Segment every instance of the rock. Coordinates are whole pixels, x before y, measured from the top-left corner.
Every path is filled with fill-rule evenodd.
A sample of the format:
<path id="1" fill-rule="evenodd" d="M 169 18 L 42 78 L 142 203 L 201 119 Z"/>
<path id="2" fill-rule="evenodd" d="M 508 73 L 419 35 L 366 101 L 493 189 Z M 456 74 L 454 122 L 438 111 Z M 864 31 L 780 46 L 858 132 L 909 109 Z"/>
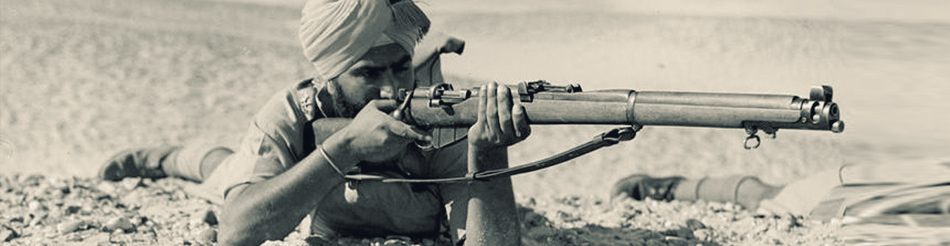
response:
<path id="1" fill-rule="evenodd" d="M 38 201 L 32 201 L 28 203 L 28 208 L 30 212 L 33 212 L 44 211 L 48 208 Z"/>
<path id="2" fill-rule="evenodd" d="M 82 206 L 74 205 L 71 205 L 67 206 L 63 209 L 64 215 L 69 215 L 74 214 L 78 212 L 82 209 Z"/>
<path id="3" fill-rule="evenodd" d="M 64 236 L 65 241 L 70 242 L 76 242 L 81 241 L 83 240 L 82 236 L 77 233 L 78 234 L 69 234 Z"/>
<path id="4" fill-rule="evenodd" d="M 131 221 L 126 218 L 122 217 L 116 217 L 107 221 L 103 226 L 102 231 L 108 231 L 121 230 L 125 232 L 130 232 L 135 230 L 135 228 Z"/>
<path id="5" fill-rule="evenodd" d="M 82 206 L 79 212 L 82 215 L 91 215 L 95 210 L 95 206 L 87 203 Z"/>
<path id="6" fill-rule="evenodd" d="M 209 209 L 198 212 L 196 217 L 201 219 L 206 223 L 213 226 L 218 224 L 218 221 L 216 216 L 213 210 Z"/>
<path id="7" fill-rule="evenodd" d="M 693 235 L 697 240 L 704 241 L 712 241 L 714 235 L 712 230 L 708 229 L 699 229 L 694 231 L 693 230 Z"/>
<path id="8" fill-rule="evenodd" d="M 8 215 L 10 216 L 5 216 L 5 218 L 8 222 L 13 223 L 22 223 L 25 221 L 24 216 L 20 215 Z"/>
<path id="9" fill-rule="evenodd" d="M 204 242 L 211 243 L 216 242 L 217 232 L 214 228 L 208 227 L 198 230 L 196 234 L 196 240 L 199 242 Z"/>
<path id="10" fill-rule="evenodd" d="M 188 229 L 194 229 L 206 227 L 208 226 L 205 222 L 205 221 L 199 218 L 195 218 L 188 221 L 187 226 Z"/>
<path id="11" fill-rule="evenodd" d="M 8 242 L 13 239 L 19 237 L 19 233 L 12 228 L 11 228 L 5 225 L 0 225 L 0 242 Z"/>
<path id="12" fill-rule="evenodd" d="M 126 190 L 131 190 L 142 185 L 142 178 L 138 177 L 139 178 L 126 178 L 121 181 L 120 180 L 122 187 Z"/>
<path id="13" fill-rule="evenodd" d="M 687 227 L 691 230 L 692 230 L 704 229 L 708 227 L 705 224 L 698 220 L 694 219 L 688 219 L 686 222 Z"/>
<path id="14" fill-rule="evenodd" d="M 63 222 L 57 225 L 57 231 L 62 234 L 65 234 L 80 230 L 84 230 L 87 229 L 87 225 L 89 224 L 82 220 L 71 220 L 73 221 L 69 221 Z"/>
<path id="15" fill-rule="evenodd" d="M 382 244 L 382 245 L 387 246 L 403 246 L 410 245 L 412 240 L 410 237 L 403 236 L 397 235 L 390 235 L 386 237 L 386 239 Z"/>
<path id="16" fill-rule="evenodd" d="M 96 187 L 96 189 L 104 193 L 111 194 L 115 193 L 116 189 L 115 186 L 110 183 L 106 182 L 100 182 Z"/>
<path id="17" fill-rule="evenodd" d="M 90 245 L 94 243 L 98 243 L 98 245 L 110 245 L 107 243 L 103 243 L 105 242 L 109 242 L 110 240 L 110 234 L 105 232 L 99 232 L 94 235 L 86 237 L 81 241 L 87 242 L 87 245 Z M 144 240 L 141 241 L 145 242 Z"/>
<path id="18" fill-rule="evenodd" d="M 385 241 L 384 241 L 382 245 L 385 246 L 405 246 L 410 245 L 406 242 L 398 239 L 389 239 Z"/>
<path id="19" fill-rule="evenodd" d="M 147 224 L 150 220 L 145 216 L 136 216 L 131 220 L 135 226 L 142 226 Z"/>
<path id="20" fill-rule="evenodd" d="M 29 223 L 28 222 L 29 226 L 35 226 L 43 223 L 43 220 L 47 218 L 49 213 L 45 212 L 40 212 L 36 213 L 30 213 L 31 219 Z"/>

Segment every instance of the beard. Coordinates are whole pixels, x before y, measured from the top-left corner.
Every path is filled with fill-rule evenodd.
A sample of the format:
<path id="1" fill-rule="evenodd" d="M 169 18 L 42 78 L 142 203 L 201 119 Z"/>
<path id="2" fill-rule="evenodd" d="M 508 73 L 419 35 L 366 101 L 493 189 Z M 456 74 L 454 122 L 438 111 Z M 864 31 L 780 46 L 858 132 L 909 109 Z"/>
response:
<path id="1" fill-rule="evenodd" d="M 337 115 L 341 117 L 350 118 L 354 118 L 362 109 L 365 105 L 365 103 L 358 104 L 354 103 L 348 101 L 346 96 L 340 86 L 338 86 L 336 80 L 330 80 L 327 87 L 329 91 L 333 101 L 333 108 Z"/>

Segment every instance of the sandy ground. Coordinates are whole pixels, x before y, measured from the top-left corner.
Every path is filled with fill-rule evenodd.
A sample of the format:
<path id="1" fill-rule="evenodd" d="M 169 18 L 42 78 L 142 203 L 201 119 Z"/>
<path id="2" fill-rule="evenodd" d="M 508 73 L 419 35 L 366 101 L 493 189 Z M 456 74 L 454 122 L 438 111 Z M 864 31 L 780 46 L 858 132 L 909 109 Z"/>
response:
<path id="1" fill-rule="evenodd" d="M 630 173 L 695 177 L 740 174 L 755 175 L 774 184 L 785 184 L 816 172 L 846 163 L 894 163 L 910 160 L 947 158 L 946 146 L 950 141 L 950 130 L 940 125 L 948 119 L 950 84 L 950 20 L 933 13 L 942 3 L 921 0 L 897 7 L 878 0 L 865 4 L 836 0 L 841 6 L 804 2 L 794 8 L 783 4 L 748 6 L 732 4 L 710 7 L 701 3 L 625 5 L 602 1 L 580 4 L 568 1 L 483 4 L 454 1 L 425 3 L 436 29 L 469 41 L 462 57 L 445 57 L 444 68 L 453 80 L 509 82 L 542 79 L 555 83 L 580 83 L 587 89 L 614 89 L 772 93 L 805 95 L 811 85 L 832 84 L 848 129 L 842 134 L 786 130 L 754 152 L 742 149 L 743 130 L 663 127 L 646 127 L 636 140 L 603 150 L 551 169 L 514 178 L 520 204 L 531 198 L 546 200 L 574 197 L 591 201 L 605 198 L 607 185 Z M 0 15 L 0 174 L 40 173 L 53 177 L 92 177 L 101 161 L 123 148 L 180 143 L 198 138 L 235 146 L 251 115 L 273 91 L 309 76 L 309 66 L 299 53 L 295 31 L 299 11 L 294 1 L 277 1 L 270 4 L 188 1 L 4 1 Z M 535 160 L 576 145 L 609 128 L 604 126 L 536 126 L 534 137 L 512 149 L 512 162 L 519 163 Z M 892 6 L 895 12 L 867 6 Z"/>

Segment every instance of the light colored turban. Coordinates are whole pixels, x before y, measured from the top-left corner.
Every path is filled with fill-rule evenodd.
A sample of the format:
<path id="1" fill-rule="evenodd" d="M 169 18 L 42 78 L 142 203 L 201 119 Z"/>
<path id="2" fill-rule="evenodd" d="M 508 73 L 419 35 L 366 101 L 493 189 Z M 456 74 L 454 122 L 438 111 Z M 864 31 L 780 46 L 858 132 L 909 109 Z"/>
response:
<path id="1" fill-rule="evenodd" d="M 351 66 L 372 47 L 390 43 L 397 43 L 412 55 L 416 44 L 428 30 L 430 22 L 424 13 L 410 0 L 397 1 L 391 4 L 389 0 L 308 0 L 303 9 L 299 36 L 305 56 L 314 65 L 321 80 L 329 80 L 339 75 Z"/>

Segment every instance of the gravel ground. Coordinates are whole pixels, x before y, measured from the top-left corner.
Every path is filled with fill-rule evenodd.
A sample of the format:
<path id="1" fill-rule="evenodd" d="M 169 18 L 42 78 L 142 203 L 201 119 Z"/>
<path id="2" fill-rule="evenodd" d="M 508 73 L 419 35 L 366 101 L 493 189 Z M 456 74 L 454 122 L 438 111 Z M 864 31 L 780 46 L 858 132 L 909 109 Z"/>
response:
<path id="1" fill-rule="evenodd" d="M 110 182 L 89 178 L 48 178 L 38 175 L 2 175 L 0 179 L 0 223 L 3 229 L 0 235 L 4 244 L 19 245 L 63 245 L 69 243 L 82 243 L 88 245 L 213 245 L 216 240 L 217 219 L 215 205 L 205 200 L 190 196 L 181 190 L 185 181 L 174 179 L 153 179 L 130 178 L 117 182 Z M 519 204 L 522 218 L 522 241 L 524 245 L 838 245 L 844 242 L 837 236 L 839 225 L 804 221 L 799 218 L 756 215 L 733 204 L 711 203 L 693 203 L 622 200 L 610 202 L 568 196 L 550 200 L 520 199 L 527 202 Z M 386 238 L 342 238 L 330 240 L 306 237 L 297 230 L 281 241 L 269 241 L 264 245 L 451 245 L 444 238 L 407 238 L 394 235 Z"/>

